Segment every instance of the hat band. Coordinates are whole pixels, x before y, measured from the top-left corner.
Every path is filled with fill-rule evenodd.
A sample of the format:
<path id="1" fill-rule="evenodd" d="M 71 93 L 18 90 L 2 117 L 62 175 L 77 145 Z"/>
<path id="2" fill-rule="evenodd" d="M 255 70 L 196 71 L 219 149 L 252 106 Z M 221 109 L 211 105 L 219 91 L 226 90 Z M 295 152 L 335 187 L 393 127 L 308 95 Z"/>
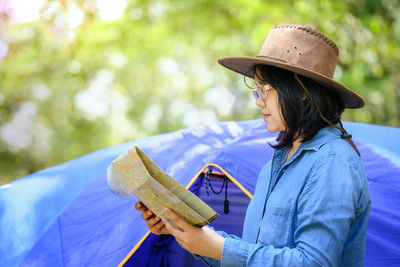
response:
<path id="1" fill-rule="evenodd" d="M 272 56 L 269 56 L 259 55 L 255 57 L 258 58 L 263 58 L 271 60 L 276 61 L 283 63 L 292 65 L 293 66 L 301 69 L 310 71 L 318 73 L 331 79 L 333 78 L 331 77 L 325 73 L 322 72 L 317 70 L 308 68 L 308 67 L 292 63 L 280 58 L 270 57 Z"/>

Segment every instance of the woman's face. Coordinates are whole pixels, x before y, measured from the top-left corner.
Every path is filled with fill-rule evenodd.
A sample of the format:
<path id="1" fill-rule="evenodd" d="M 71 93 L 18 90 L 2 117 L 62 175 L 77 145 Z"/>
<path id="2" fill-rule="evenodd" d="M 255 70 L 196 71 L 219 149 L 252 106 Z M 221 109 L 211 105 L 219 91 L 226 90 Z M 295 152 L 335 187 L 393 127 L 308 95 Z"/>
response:
<path id="1" fill-rule="evenodd" d="M 274 88 L 267 83 L 258 77 L 262 77 L 260 72 L 258 68 L 256 70 L 257 75 L 255 75 L 255 82 L 258 88 L 265 86 L 264 88 L 269 88 L 266 90 L 267 94 L 266 97 L 261 97 L 261 96 L 256 99 L 256 105 L 262 109 L 262 115 L 267 125 L 267 130 L 272 133 L 285 130 L 285 125 L 282 116 L 279 102 L 278 93 Z"/>

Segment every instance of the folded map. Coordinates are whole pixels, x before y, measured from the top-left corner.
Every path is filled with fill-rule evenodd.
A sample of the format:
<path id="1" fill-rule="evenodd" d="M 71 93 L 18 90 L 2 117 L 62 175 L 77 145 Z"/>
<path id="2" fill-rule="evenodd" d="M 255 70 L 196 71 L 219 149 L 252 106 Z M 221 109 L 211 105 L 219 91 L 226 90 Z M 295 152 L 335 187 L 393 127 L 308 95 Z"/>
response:
<path id="1" fill-rule="evenodd" d="M 113 192 L 120 196 L 134 195 L 160 218 L 164 218 L 166 215 L 164 211 L 164 207 L 168 207 L 173 210 L 184 218 L 191 224 L 198 227 L 202 227 L 218 217 L 219 215 L 210 207 L 194 194 L 187 189 L 172 177 L 167 174 L 142 151 L 138 147 L 134 146 L 133 148 L 121 155 L 110 164 L 107 170 L 108 185 Z"/>

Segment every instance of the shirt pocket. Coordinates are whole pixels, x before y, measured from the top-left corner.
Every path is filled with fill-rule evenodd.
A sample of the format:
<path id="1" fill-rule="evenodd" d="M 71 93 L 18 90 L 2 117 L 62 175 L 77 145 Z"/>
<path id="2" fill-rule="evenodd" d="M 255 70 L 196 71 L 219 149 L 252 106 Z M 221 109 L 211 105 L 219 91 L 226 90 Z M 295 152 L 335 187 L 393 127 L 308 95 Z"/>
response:
<path id="1" fill-rule="evenodd" d="M 289 246 L 289 241 L 291 222 L 291 206 L 267 206 L 266 210 L 260 226 L 260 235 L 257 241 L 265 245 L 271 245 L 278 248 L 281 248 L 285 246 Z"/>

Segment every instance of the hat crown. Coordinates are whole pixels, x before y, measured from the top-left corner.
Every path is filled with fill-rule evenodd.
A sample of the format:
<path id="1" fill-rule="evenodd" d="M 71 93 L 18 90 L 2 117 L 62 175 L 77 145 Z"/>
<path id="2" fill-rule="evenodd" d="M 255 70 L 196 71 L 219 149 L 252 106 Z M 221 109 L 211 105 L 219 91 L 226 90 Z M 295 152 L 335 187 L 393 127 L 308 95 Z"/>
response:
<path id="1" fill-rule="evenodd" d="M 280 24 L 275 25 L 267 37 L 257 57 L 260 58 L 267 58 L 285 63 L 319 73 L 329 78 L 333 78 L 339 53 L 339 49 L 333 41 L 322 33 L 310 27 L 293 24 Z"/>

